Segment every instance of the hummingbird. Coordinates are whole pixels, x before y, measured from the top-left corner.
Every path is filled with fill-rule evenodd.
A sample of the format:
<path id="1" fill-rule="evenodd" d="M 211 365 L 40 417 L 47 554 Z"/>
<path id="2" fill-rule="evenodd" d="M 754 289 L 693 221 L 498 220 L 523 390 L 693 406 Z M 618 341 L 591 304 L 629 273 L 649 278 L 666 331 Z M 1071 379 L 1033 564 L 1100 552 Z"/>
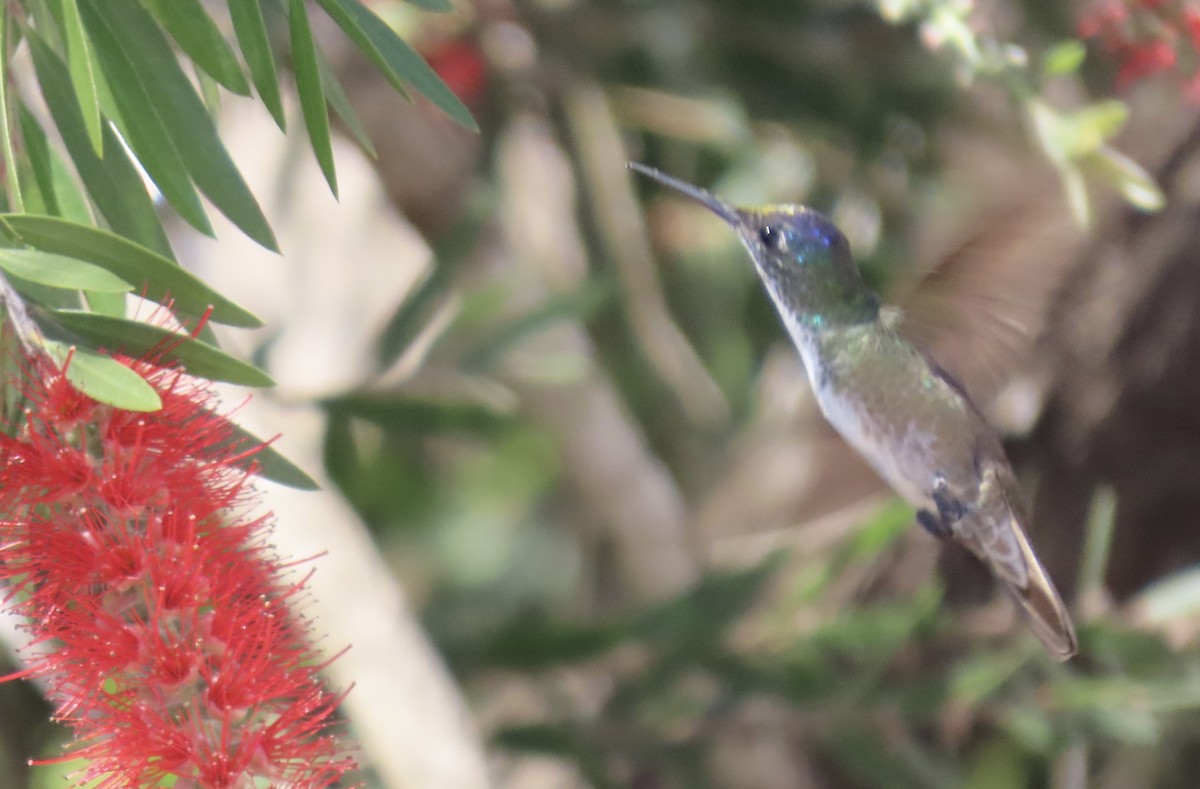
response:
<path id="1" fill-rule="evenodd" d="M 628 167 L 682 194 L 716 214 L 736 231 L 803 361 L 814 394 L 825 418 L 900 496 L 916 508 L 916 520 L 934 537 L 959 543 L 980 559 L 1022 608 L 1034 632 L 1053 656 L 1062 661 L 1076 654 L 1077 642 L 1072 620 L 1024 532 L 1026 518 L 1018 482 L 997 435 L 960 384 L 902 332 L 902 311 L 886 305 L 863 281 L 845 236 L 826 216 L 810 208 L 792 203 L 752 208 L 732 207 L 707 191 L 640 163 Z"/>

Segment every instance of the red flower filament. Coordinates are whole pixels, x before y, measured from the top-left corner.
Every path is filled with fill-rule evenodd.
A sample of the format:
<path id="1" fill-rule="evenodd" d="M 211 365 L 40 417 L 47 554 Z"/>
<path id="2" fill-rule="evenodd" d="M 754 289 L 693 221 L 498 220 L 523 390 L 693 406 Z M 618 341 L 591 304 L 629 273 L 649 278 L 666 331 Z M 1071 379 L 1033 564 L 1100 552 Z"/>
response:
<path id="1" fill-rule="evenodd" d="M 247 446 L 239 446 L 229 420 L 209 409 L 214 397 L 205 384 L 146 360 L 123 360 L 154 385 L 164 404 L 160 412 L 132 413 L 95 402 L 68 384 L 63 366 L 32 360 L 20 385 L 26 406 L 18 423 L 0 433 L 0 578 L 7 606 L 27 619 L 35 646 L 26 675 L 43 677 L 57 706 L 56 717 L 74 728 L 78 739 L 71 755 L 89 762 L 76 779 L 102 789 L 152 786 L 171 776 L 179 788 L 248 789 L 265 785 L 307 789 L 332 785 L 355 765 L 330 727 L 340 696 L 329 693 L 318 679 L 319 659 L 308 644 L 309 626 L 290 609 L 305 582 L 289 585 L 282 580 L 283 567 L 265 542 L 268 519 L 249 514 L 254 499 L 246 466 Z"/>
<path id="2" fill-rule="evenodd" d="M 1179 71 L 1183 77 L 1181 87 L 1183 95 L 1193 101 L 1200 101 L 1200 7 L 1190 0 L 1103 0 L 1079 20 L 1077 30 L 1082 38 L 1095 40 L 1102 52 L 1116 63 L 1115 86 L 1118 91 L 1126 91 L 1137 83 L 1164 72 Z"/>

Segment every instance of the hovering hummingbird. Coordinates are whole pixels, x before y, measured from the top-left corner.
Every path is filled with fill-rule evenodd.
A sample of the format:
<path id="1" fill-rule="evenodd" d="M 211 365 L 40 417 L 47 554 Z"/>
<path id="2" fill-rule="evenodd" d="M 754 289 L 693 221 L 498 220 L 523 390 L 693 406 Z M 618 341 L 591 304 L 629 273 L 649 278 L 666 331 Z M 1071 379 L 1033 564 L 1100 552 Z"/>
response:
<path id="1" fill-rule="evenodd" d="M 879 296 L 863 283 L 845 237 L 830 220 L 815 210 L 800 205 L 776 205 L 753 209 L 731 207 L 708 192 L 645 165 L 630 162 L 629 167 L 681 193 L 709 209 L 736 230 L 802 358 L 820 408 L 830 423 L 904 499 L 917 508 L 917 520 L 933 537 L 956 540 L 982 560 L 1027 613 L 1032 629 L 1054 656 L 1065 661 L 1077 652 L 1076 635 L 1068 612 L 1023 532 L 1024 515 L 1018 483 L 996 434 L 962 388 L 952 377 L 899 332 L 900 310 L 882 305 Z"/>

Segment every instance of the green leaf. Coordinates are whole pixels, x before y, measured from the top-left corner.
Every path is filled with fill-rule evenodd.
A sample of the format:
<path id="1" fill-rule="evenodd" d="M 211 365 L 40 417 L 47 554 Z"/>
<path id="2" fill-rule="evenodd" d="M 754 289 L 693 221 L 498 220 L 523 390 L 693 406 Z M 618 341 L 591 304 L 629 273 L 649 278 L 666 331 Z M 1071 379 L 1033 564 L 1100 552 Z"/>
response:
<path id="1" fill-rule="evenodd" d="M 1077 39 L 1068 39 L 1050 48 L 1044 56 L 1043 65 L 1044 70 L 1047 74 L 1058 75 L 1073 73 L 1078 70 L 1086 56 L 1086 48 L 1083 43 Z"/>
<path id="2" fill-rule="evenodd" d="M 1092 104 L 1066 117 L 1064 131 L 1067 137 L 1066 149 L 1074 159 L 1096 151 L 1121 130 L 1129 118 L 1129 109 L 1122 101 L 1111 99 Z"/>
<path id="3" fill-rule="evenodd" d="M 317 490 L 321 487 L 315 480 L 271 446 L 250 432 L 231 422 L 233 433 L 233 439 L 236 445 L 244 447 L 260 446 L 262 447 L 246 459 L 245 467 L 249 468 L 256 463 L 259 476 L 277 483 L 300 490 Z"/>
<path id="4" fill-rule="evenodd" d="M 88 138 L 79 106 L 70 83 L 66 67 L 34 31 L 29 31 L 28 38 L 38 81 L 52 117 L 79 175 L 98 208 L 113 229 L 122 236 L 136 241 L 168 257 L 174 257 L 157 213 L 140 175 L 112 130 L 105 125 L 102 130 L 105 154 L 103 158 L 97 157 Z"/>
<path id="5" fill-rule="evenodd" d="M 222 213 L 251 238 L 271 251 L 277 251 L 276 240 L 258 204 L 230 157 L 203 102 L 180 67 L 169 44 L 153 18 L 133 0 L 79 0 L 85 23 L 95 38 L 97 29 L 104 28 L 124 53 L 153 103 L 171 138 L 180 142 L 178 150 L 194 183 Z"/>
<path id="6" fill-rule="evenodd" d="M 164 110 L 147 91 L 134 63 L 130 60 L 108 28 L 97 20 L 89 18 L 96 53 L 102 64 L 121 132 L 150 177 L 182 218 L 202 233 L 211 236 L 213 231 L 184 161 L 177 146 L 187 142 L 175 140 L 163 117 Z"/>
<path id="7" fill-rule="evenodd" d="M 23 143 L 46 212 L 83 224 L 94 224 L 87 200 L 56 150 L 50 146 L 44 131 L 32 114 L 22 105 L 20 109 L 20 124 Z"/>
<path id="8" fill-rule="evenodd" d="M 0 269 L 18 278 L 55 288 L 71 290 L 89 290 L 111 293 L 129 292 L 132 286 L 106 269 L 69 257 L 37 250 L 0 248 Z"/>
<path id="9" fill-rule="evenodd" d="M 0 12 L 0 145 L 9 187 L 6 197 L 11 201 L 14 211 L 24 211 L 22 188 L 20 184 L 20 174 L 12 138 L 13 122 L 13 113 L 12 98 L 9 92 L 10 79 L 9 66 L 9 51 L 14 45 L 11 34 L 10 8 L 6 5 Z"/>
<path id="10" fill-rule="evenodd" d="M 93 290 L 84 292 L 87 307 L 90 311 L 115 317 L 124 317 L 126 312 L 126 300 L 123 294 L 107 293 Z"/>
<path id="11" fill-rule="evenodd" d="M 125 410 L 146 412 L 159 410 L 162 406 L 160 398 L 154 388 L 131 369 L 113 359 L 82 348 L 68 346 L 62 343 L 46 340 L 44 345 L 48 353 L 61 365 L 70 357 L 70 362 L 66 370 L 67 379 L 79 390 L 96 400 Z"/>
<path id="12" fill-rule="evenodd" d="M 228 7 L 237 40 L 250 72 L 251 78 L 260 97 L 280 129 L 286 131 L 286 122 L 279 88 L 275 62 L 259 0 L 229 0 Z"/>
<path id="13" fill-rule="evenodd" d="M 330 107 L 341 119 L 355 140 L 366 153 L 373 158 L 377 158 L 377 153 L 366 130 L 345 93 L 334 71 L 318 48 L 316 54 L 323 92 Z"/>
<path id="14" fill-rule="evenodd" d="M 1115 185 L 1128 203 L 1144 211 L 1154 212 L 1162 209 L 1165 204 L 1165 195 L 1149 173 L 1131 158 L 1108 146 L 1103 146 L 1097 150 L 1084 163 L 1089 169 Z"/>
<path id="15" fill-rule="evenodd" d="M 88 136 L 97 155 L 103 156 L 103 139 L 101 131 L 101 113 L 96 84 L 96 65 L 93 59 L 89 39 L 83 27 L 76 0 L 61 0 L 62 15 L 66 44 L 67 62 L 72 84 L 81 109 Z"/>
<path id="16" fill-rule="evenodd" d="M 290 0 L 289 12 L 293 65 L 302 112 L 314 154 L 329 186 L 334 195 L 338 193 L 336 173 L 333 157 L 326 101 L 318 63 L 316 46 L 313 39 L 304 0 Z"/>
<path id="17" fill-rule="evenodd" d="M 143 5 L 147 7 L 198 67 L 233 93 L 245 96 L 250 96 L 249 86 L 233 52 L 199 0 L 142 0 Z"/>
<path id="18" fill-rule="evenodd" d="M 211 288 L 202 281 L 170 260 L 110 232 L 52 217 L 10 214 L 0 216 L 0 225 L 11 238 L 42 250 L 93 263 L 110 271 L 133 285 L 148 298 L 161 302 L 173 299 L 177 307 L 185 313 L 199 315 L 211 305 L 213 321 L 236 326 L 254 328 L 263 325 L 258 318 Z"/>
<path id="19" fill-rule="evenodd" d="M 213 346 L 163 328 L 139 322 L 81 311 L 55 310 L 38 312 L 43 328 L 50 334 L 59 326 L 74 335 L 97 346 L 135 356 L 158 356 L 165 362 L 179 362 L 187 373 L 206 379 L 256 387 L 273 386 L 273 381 L 266 374 L 254 366 L 226 354 Z"/>
<path id="20" fill-rule="evenodd" d="M 319 4 L 355 43 L 366 56 L 371 59 L 397 89 L 403 92 L 406 82 L 431 101 L 457 123 L 473 131 L 478 131 L 478 127 L 467 108 L 420 56 L 377 16 L 355 0 L 318 0 Z"/>

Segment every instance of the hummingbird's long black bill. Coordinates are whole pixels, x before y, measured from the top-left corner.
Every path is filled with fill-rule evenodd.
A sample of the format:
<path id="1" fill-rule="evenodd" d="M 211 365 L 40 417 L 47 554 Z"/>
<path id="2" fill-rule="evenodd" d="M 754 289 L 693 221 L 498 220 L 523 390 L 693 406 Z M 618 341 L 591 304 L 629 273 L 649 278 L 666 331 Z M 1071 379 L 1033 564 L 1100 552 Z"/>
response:
<path id="1" fill-rule="evenodd" d="M 740 221 L 737 211 L 707 191 L 669 175 L 655 168 L 636 162 L 627 162 L 627 168 L 633 170 L 681 193 L 707 208 L 729 223 L 736 226 Z"/>

